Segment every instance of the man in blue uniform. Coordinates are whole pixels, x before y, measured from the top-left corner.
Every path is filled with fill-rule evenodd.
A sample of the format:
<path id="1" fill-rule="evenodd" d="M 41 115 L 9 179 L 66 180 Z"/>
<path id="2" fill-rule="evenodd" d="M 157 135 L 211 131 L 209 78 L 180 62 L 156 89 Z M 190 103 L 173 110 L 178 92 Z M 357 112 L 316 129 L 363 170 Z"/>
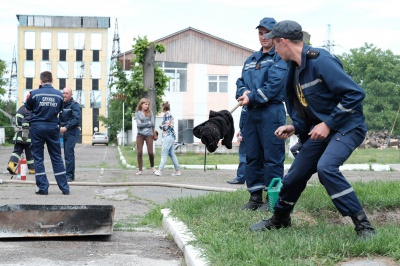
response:
<path id="1" fill-rule="evenodd" d="M 61 149 L 59 141 L 59 123 L 58 114 L 63 108 L 63 97 L 61 92 L 52 87 L 53 80 L 52 73 L 46 70 L 40 74 L 40 78 L 42 87 L 36 90 L 31 91 L 30 96 L 25 103 L 25 108 L 31 112 L 31 125 L 30 134 L 32 142 L 31 148 L 34 160 L 36 183 L 38 187 L 37 195 L 48 195 L 49 182 L 46 175 L 44 163 L 44 144 L 47 145 L 48 151 L 52 164 L 55 177 L 59 188 L 64 195 L 69 195 L 70 191 L 66 177 L 64 164 L 61 155 Z"/>
<path id="2" fill-rule="evenodd" d="M 75 101 L 72 96 L 72 89 L 68 87 L 63 89 L 64 104 L 64 108 L 60 114 L 60 131 L 63 135 L 64 151 L 64 155 L 66 167 L 66 173 L 67 181 L 70 182 L 75 180 L 75 157 L 74 150 L 77 139 L 80 133 L 79 125 L 81 117 L 81 108 L 80 104 Z"/>
<path id="3" fill-rule="evenodd" d="M 31 140 L 29 136 L 30 121 L 30 117 L 31 113 L 27 110 L 23 104 L 18 110 L 16 114 L 15 124 L 16 128 L 16 132 L 13 139 L 14 145 L 14 149 L 10 157 L 7 169 L 11 174 L 17 174 L 17 170 L 16 167 L 23 151 L 25 151 L 25 155 L 27 160 L 27 165 L 29 170 L 29 174 L 35 174 L 34 166 L 34 162 L 30 147 Z"/>
<path id="4" fill-rule="evenodd" d="M 335 206 L 343 216 L 350 216 L 355 226 L 355 230 L 359 238 L 364 238 L 375 235 L 375 231 L 368 219 L 352 187 L 341 173 L 339 167 L 349 158 L 351 154 L 363 141 L 367 130 L 363 115 L 362 102 L 365 96 L 365 91 L 345 73 L 339 60 L 324 49 L 312 48 L 303 42 L 303 34 L 301 26 L 296 22 L 287 20 L 277 23 L 272 30 L 264 37 L 273 39 L 276 51 L 284 61 L 288 61 L 289 69 L 285 85 L 287 110 L 293 121 L 292 125 L 278 127 L 275 132 L 277 137 L 285 139 L 294 134 L 298 134 L 303 145 L 301 151 L 296 157 L 283 182 L 279 198 L 274 208 L 274 214 L 270 219 L 254 224 L 249 228 L 253 231 L 285 227 L 291 226 L 290 214 L 312 175 L 317 172 L 320 181 L 323 185 Z"/>
<path id="5" fill-rule="evenodd" d="M 245 177 L 246 157 L 246 152 L 245 145 L 242 133 L 243 131 L 243 126 L 245 119 L 246 121 L 247 113 L 247 107 L 243 105 L 240 117 L 239 126 L 239 131 L 237 134 L 237 140 L 239 144 L 239 152 L 238 150 L 239 158 L 239 163 L 237 171 L 237 176 L 232 180 L 228 180 L 227 183 L 232 184 L 244 184 L 245 182 Z"/>
<path id="6" fill-rule="evenodd" d="M 237 80 L 237 88 L 236 97 L 238 101 L 242 101 L 242 105 L 247 105 L 248 115 L 243 127 L 243 138 L 245 139 L 246 157 L 246 165 L 245 174 L 247 187 L 250 194 L 250 199 L 242 208 L 246 210 L 268 210 L 268 201 L 263 202 L 263 190 L 268 187 L 273 178 L 279 177 L 283 178 L 285 151 L 285 141 L 276 137 L 274 134 L 276 128 L 286 123 L 286 115 L 284 105 L 283 81 L 287 68 L 287 64 L 275 52 L 272 40 L 264 39 L 264 34 L 271 31 L 276 22 L 275 19 L 266 17 L 262 19 L 257 27 L 261 49 L 250 56 L 245 63 L 242 72 L 242 77 Z"/>

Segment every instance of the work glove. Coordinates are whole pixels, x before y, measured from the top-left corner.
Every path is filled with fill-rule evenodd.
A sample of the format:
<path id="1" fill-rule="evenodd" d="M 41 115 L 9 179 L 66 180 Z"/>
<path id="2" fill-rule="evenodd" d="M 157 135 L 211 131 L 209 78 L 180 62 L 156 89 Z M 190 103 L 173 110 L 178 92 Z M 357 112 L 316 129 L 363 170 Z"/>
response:
<path id="1" fill-rule="evenodd" d="M 25 143 L 26 142 L 29 136 L 29 129 L 23 129 L 22 132 L 22 139 Z"/>

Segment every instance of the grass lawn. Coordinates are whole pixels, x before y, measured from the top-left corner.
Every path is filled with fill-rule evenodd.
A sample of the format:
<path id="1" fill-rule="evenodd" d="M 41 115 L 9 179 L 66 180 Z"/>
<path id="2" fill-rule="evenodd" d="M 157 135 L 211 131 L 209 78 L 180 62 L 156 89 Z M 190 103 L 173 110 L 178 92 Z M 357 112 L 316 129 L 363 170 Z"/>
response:
<path id="1" fill-rule="evenodd" d="M 389 258 L 400 265 L 400 182 L 393 181 L 381 182 L 356 182 L 352 184 L 371 222 L 377 231 L 377 235 L 373 239 L 363 240 L 357 239 L 353 223 L 349 217 L 342 217 L 335 208 L 322 185 L 318 182 L 312 181 L 303 193 L 295 207 L 292 217 L 292 227 L 284 229 L 261 232 L 249 232 L 249 226 L 259 221 L 270 217 L 271 213 L 255 211 L 242 211 L 241 207 L 248 199 L 248 192 L 244 190 L 229 192 L 210 193 L 204 196 L 180 198 L 169 202 L 152 210 L 137 223 L 137 217 L 132 217 L 132 221 L 120 226 L 126 228 L 146 225 L 161 227 L 162 216 L 160 211 L 163 207 L 171 209 L 171 216 L 175 217 L 184 222 L 197 238 L 191 245 L 202 249 L 207 260 L 214 266 L 237 265 L 271 265 L 275 266 L 300 265 L 338 265 L 339 262 L 358 257 L 366 258 L 377 257 Z M 400 155 L 399 150 L 389 149 L 385 150 L 357 149 L 346 163 L 372 163 L 393 164 L 400 163 Z M 209 154 L 207 158 L 207 164 L 233 164 L 238 163 L 237 154 Z M 204 154 L 178 154 L 179 164 L 203 164 Z M 135 165 L 136 155 L 129 147 L 124 147 L 123 152 L 129 164 Z M 156 157 L 159 164 L 160 154 L 158 149 Z M 285 163 L 292 163 L 289 158 Z"/>
<path id="2" fill-rule="evenodd" d="M 346 163 L 349 164 L 362 163 L 371 164 L 375 163 L 382 164 L 400 164 L 400 150 L 392 149 L 386 149 L 382 150 L 378 149 L 356 149 Z M 207 155 L 206 160 L 208 165 L 231 164 L 238 164 L 238 153 L 226 154 L 218 154 L 212 153 Z M 181 165 L 204 165 L 204 153 L 197 154 L 195 153 L 176 153 L 178 160 Z M 136 150 L 132 150 L 132 146 L 123 146 L 121 150 L 128 164 L 133 165 L 137 167 L 137 155 Z M 161 158 L 161 147 L 156 147 L 155 164 L 157 168 Z M 144 167 L 148 168 L 150 167 L 148 158 L 145 154 L 143 158 Z M 292 158 L 286 157 L 285 164 L 290 164 L 294 161 Z M 168 157 L 167 164 L 172 164 L 172 160 Z"/>
<path id="3" fill-rule="evenodd" d="M 221 193 L 211 193 L 205 196 L 184 198 L 171 201 L 152 210 L 140 223 L 148 225 L 161 226 L 161 219 L 160 208 L 171 208 L 171 215 L 184 222 L 197 238 L 191 245 L 203 249 L 203 253 L 212 265 L 272 265 L 276 266 L 299 265 L 335 265 L 339 262 L 350 258 L 384 256 L 400 263 L 400 182 L 376 182 L 362 183 L 358 182 L 353 185 L 371 222 L 377 231 L 377 236 L 371 239 L 365 240 L 357 239 L 354 227 L 349 217 L 344 218 L 339 214 L 320 183 L 313 183 L 303 193 L 292 215 L 292 227 L 284 229 L 261 232 L 249 232 L 249 226 L 263 219 L 271 217 L 271 213 L 252 211 L 241 211 L 241 207 L 248 199 L 248 191 L 241 191 Z"/>

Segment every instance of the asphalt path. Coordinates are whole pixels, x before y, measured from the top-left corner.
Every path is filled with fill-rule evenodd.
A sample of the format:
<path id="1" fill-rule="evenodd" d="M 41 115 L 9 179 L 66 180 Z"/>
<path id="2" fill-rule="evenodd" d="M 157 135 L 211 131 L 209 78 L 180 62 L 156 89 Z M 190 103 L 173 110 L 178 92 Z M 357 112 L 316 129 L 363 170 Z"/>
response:
<path id="1" fill-rule="evenodd" d="M 148 169 L 140 176 L 136 175 L 137 170 L 124 168 L 119 159 L 118 147 L 98 145 L 94 146 L 78 144 L 75 149 L 76 159 L 76 181 L 69 184 L 71 193 L 67 196 L 63 195 L 56 185 L 51 185 L 47 196 L 35 195 L 34 175 L 27 175 L 27 182 L 20 184 L 7 183 L 8 180 L 15 180 L 16 176 L 11 179 L 11 174 L 5 173 L 12 147 L 0 147 L 0 161 L 4 167 L 0 179 L 4 181 L 0 186 L 0 206 L 8 204 L 83 205 L 113 205 L 115 209 L 114 223 L 121 222 L 129 218 L 142 216 L 155 206 L 166 202 L 171 199 L 182 197 L 202 195 L 206 193 L 220 193 L 203 190 L 180 188 L 179 184 L 193 185 L 202 187 L 233 188 L 224 181 L 234 177 L 235 171 L 199 170 L 182 170 L 182 176 L 171 176 L 173 170 L 166 169 L 162 176 L 156 176 Z M 161 229 L 143 228 L 137 228 L 134 232 L 124 231 L 114 231 L 110 239 L 105 240 L 101 238 L 87 237 L 61 238 L 22 238 L 12 239 L 6 238 L 0 239 L 1 265 L 68 265 L 132 265 L 182 265 L 183 256 L 176 244 Z M 45 163 L 47 176 L 50 182 L 55 181 L 47 150 L 45 150 Z M 119 183 L 119 186 L 79 186 L 80 182 L 95 184 Z M 151 182 L 155 186 L 127 186 L 123 184 L 134 182 Z M 165 182 L 179 186 L 175 187 L 156 186 Z M 241 185 L 234 188 L 245 187 Z"/>
<path id="2" fill-rule="evenodd" d="M 220 193 L 194 189 L 180 188 L 179 184 L 203 187 L 245 189 L 245 185 L 230 185 L 225 182 L 235 177 L 236 172 L 232 170 L 196 170 L 182 169 L 182 176 L 171 176 L 173 169 L 167 169 L 163 172 L 163 176 L 155 176 L 150 169 L 145 169 L 143 175 L 138 176 L 135 169 L 125 169 L 119 160 L 120 156 L 117 147 L 98 145 L 94 146 L 78 144 L 75 149 L 76 157 L 76 181 L 71 183 L 71 194 L 67 196 L 63 195 L 56 185 L 51 185 L 47 196 L 34 195 L 37 186 L 26 181 L 26 184 L 14 184 L 6 183 L 0 184 L 0 206 L 8 204 L 40 204 L 63 205 L 112 205 L 116 208 L 114 223 L 142 216 L 155 206 L 176 198 L 203 195 L 207 193 Z M 1 265 L 147 265 L 182 265 L 183 255 L 171 238 L 162 229 L 144 228 L 138 228 L 133 231 L 114 231 L 111 237 L 107 239 L 92 237 L 54 238 L 36 238 L 0 239 Z M 395 180 L 400 180 L 399 172 L 348 171 L 344 174 L 350 181 Z M 0 161 L 5 172 L 12 147 L 0 147 Z M 48 175 L 49 181 L 55 181 L 49 157 L 45 151 L 45 164 Z M 124 185 L 138 182 L 151 182 L 155 186 Z M 11 175 L 4 173 L 0 176 L 3 181 L 11 180 Z M 165 183 L 172 184 L 179 187 L 156 186 Z M 99 185 L 87 186 L 79 186 L 81 182 Z M 28 174 L 27 181 L 34 181 L 34 176 Z M 106 183 L 119 184 L 110 186 Z"/>

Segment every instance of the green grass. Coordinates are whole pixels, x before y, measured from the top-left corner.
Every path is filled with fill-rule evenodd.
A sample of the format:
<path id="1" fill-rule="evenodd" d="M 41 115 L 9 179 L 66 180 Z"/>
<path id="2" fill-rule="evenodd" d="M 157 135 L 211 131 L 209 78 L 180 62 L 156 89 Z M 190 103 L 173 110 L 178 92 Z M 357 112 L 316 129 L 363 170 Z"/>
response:
<path id="1" fill-rule="evenodd" d="M 261 212 L 241 211 L 241 207 L 248 199 L 248 192 L 243 190 L 234 192 L 210 193 L 206 196 L 182 198 L 173 200 L 162 206 L 158 206 L 141 220 L 141 224 L 161 226 L 160 208 L 170 208 L 172 216 L 177 218 L 184 222 L 198 239 L 191 244 L 203 249 L 205 255 L 212 265 L 335 265 L 339 262 L 348 258 L 361 257 L 386 256 L 400 263 L 400 231 L 398 218 L 391 221 L 377 214 L 378 220 L 370 219 L 378 233 L 376 237 L 365 241 L 358 240 L 350 219 L 343 219 L 336 209 L 321 184 L 312 182 L 313 186 L 307 187 L 300 198 L 292 215 L 292 228 L 261 232 L 249 232 L 249 226 L 263 219 L 271 217 L 270 213 Z M 366 211 L 371 213 L 395 211 L 399 212 L 400 204 L 400 182 L 375 182 L 363 183 L 357 182 L 353 185 Z"/>
<path id="2" fill-rule="evenodd" d="M 385 164 L 400 164 L 400 150 L 392 149 L 386 149 L 382 150 L 378 149 L 356 149 L 346 163 L 347 164 L 353 164 L 357 163 L 370 164 L 374 163 Z M 207 165 L 232 164 L 238 164 L 238 153 L 226 154 L 220 154 L 212 153 L 207 155 L 206 159 Z M 176 153 L 178 160 L 181 165 L 204 165 L 204 153 L 197 154 L 195 153 Z M 128 164 L 133 165 L 137 167 L 137 152 L 132 150 L 130 146 L 123 146 L 125 147 L 120 147 L 125 158 Z M 157 147 L 155 157 L 155 165 L 158 166 L 161 158 L 161 148 Z M 144 168 L 148 168 L 150 167 L 147 155 L 143 155 Z M 286 157 L 285 164 L 290 164 L 294 161 L 292 158 Z M 168 157 L 167 164 L 172 164 L 172 160 Z"/>
<path id="3" fill-rule="evenodd" d="M 150 226 L 161 227 L 162 215 L 160 211 L 163 207 L 171 209 L 171 215 L 184 222 L 195 235 L 197 240 L 191 243 L 196 247 L 201 248 L 210 265 L 278 265 L 336 265 L 341 261 L 351 258 L 359 257 L 368 258 L 376 256 L 382 256 L 391 258 L 400 264 L 400 229 L 399 225 L 400 199 L 400 182 L 378 182 L 354 182 L 353 186 L 364 208 L 370 214 L 370 220 L 378 232 L 377 236 L 366 241 L 358 240 L 350 218 L 343 219 L 331 201 L 322 185 L 317 182 L 311 182 L 298 201 L 292 216 L 293 224 L 292 228 L 262 232 L 249 232 L 249 226 L 271 216 L 271 213 L 260 212 L 242 211 L 241 207 L 248 199 L 248 193 L 245 189 L 233 192 L 211 192 L 205 196 L 183 198 L 172 200 L 165 204 L 155 206 L 145 217 L 131 217 L 118 226 L 120 230 L 132 230 L 136 227 Z M 384 150 L 370 149 L 357 149 L 346 163 L 372 163 L 393 164 L 400 163 L 400 150 L 388 149 Z M 207 165 L 238 164 L 237 154 L 207 154 Z M 186 153 L 188 154 L 177 154 L 180 164 L 203 164 L 204 154 Z M 128 147 L 123 147 L 122 151 L 129 164 L 136 165 L 136 153 Z M 156 148 L 156 166 L 160 159 L 160 149 Z M 391 212 L 398 215 L 391 219 L 385 214 Z M 292 163 L 291 159 L 287 158 L 286 163 Z M 145 155 L 144 162 L 148 161 Z"/>

